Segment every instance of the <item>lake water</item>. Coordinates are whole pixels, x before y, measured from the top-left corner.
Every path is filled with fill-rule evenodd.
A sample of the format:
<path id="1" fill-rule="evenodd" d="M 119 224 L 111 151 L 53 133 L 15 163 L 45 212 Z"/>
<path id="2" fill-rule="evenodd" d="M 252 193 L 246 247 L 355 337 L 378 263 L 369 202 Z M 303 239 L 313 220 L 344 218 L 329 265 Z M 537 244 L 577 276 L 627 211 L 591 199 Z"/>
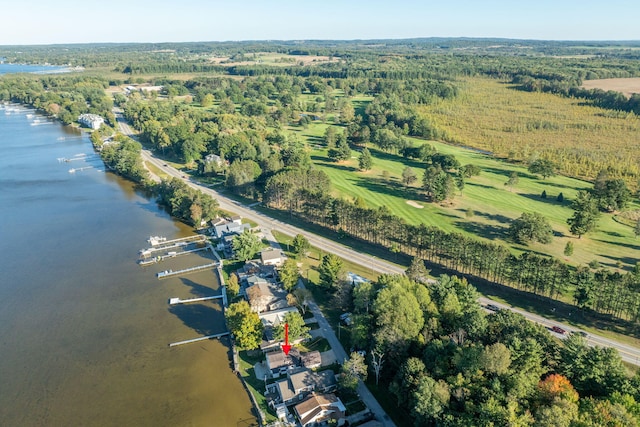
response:
<path id="1" fill-rule="evenodd" d="M 39 73 L 43 74 L 52 73 L 57 73 L 64 72 L 68 71 L 68 68 L 59 66 L 41 65 L 12 64 L 11 64 L 0 63 L 0 74 L 15 73 Z"/>
<path id="2" fill-rule="evenodd" d="M 205 255 L 190 255 L 144 268 L 136 264 L 138 250 L 148 245 L 146 240 L 150 234 L 175 238 L 193 234 L 189 228 L 171 219 L 154 201 L 117 176 L 105 172 L 86 135 L 24 109 L 5 105 L 0 108 L 0 269 L 0 425 L 13 426 L 184 426 L 225 426 L 248 425 L 254 422 L 248 396 L 230 367 L 227 343 L 213 340 L 169 348 L 169 343 L 223 331 L 222 309 L 215 301 L 170 309 L 166 300 L 172 296 L 184 298 L 219 294 L 219 285 L 212 270 L 158 281 L 155 272 L 206 263 Z M 84 170 L 69 174 L 71 168 Z M 76 159 L 68 163 L 58 158 Z"/>

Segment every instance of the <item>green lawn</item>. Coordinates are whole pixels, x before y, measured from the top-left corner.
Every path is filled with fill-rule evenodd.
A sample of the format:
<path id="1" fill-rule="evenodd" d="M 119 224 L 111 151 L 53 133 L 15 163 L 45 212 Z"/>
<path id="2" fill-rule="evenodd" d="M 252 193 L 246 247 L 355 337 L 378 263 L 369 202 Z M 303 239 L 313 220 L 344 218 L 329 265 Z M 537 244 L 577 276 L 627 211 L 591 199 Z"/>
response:
<path id="1" fill-rule="evenodd" d="M 255 376 L 253 366 L 264 358 L 259 350 L 256 352 L 260 353 L 260 357 L 254 356 L 255 351 L 251 352 L 245 351 L 239 351 L 240 373 L 250 391 L 253 395 L 257 402 L 257 403 L 265 417 L 265 421 L 268 423 L 276 421 L 277 419 L 268 406 L 264 395 L 265 389 L 264 381 L 258 380 Z"/>
<path id="2" fill-rule="evenodd" d="M 410 160 L 369 147 L 373 156 L 373 168 L 367 172 L 357 171 L 358 152 L 354 150 L 350 160 L 337 163 L 330 161 L 326 155 L 327 149 L 315 143 L 328 125 L 315 123 L 305 130 L 296 130 L 313 142 L 311 154 L 314 164 L 331 178 L 333 195 L 351 198 L 361 197 L 369 207 L 386 206 L 395 214 L 414 224 L 422 223 L 438 227 L 449 232 L 456 232 L 489 240 L 506 242 L 516 252 L 528 249 L 553 256 L 575 265 L 586 264 L 595 259 L 605 266 L 616 268 L 619 259 L 627 269 L 636 264 L 637 257 L 631 256 L 640 246 L 630 226 L 616 222 L 611 214 L 603 214 L 599 222 L 599 229 L 579 239 L 570 234 L 566 222 L 573 212 L 570 206 L 578 191 L 591 188 L 591 183 L 563 176 L 557 176 L 544 179 L 531 174 L 523 166 L 506 162 L 471 150 L 432 141 L 427 142 L 442 153 L 455 155 L 462 165 L 472 163 L 483 169 L 480 175 L 467 180 L 464 190 L 454 198 L 451 204 L 437 204 L 427 202 L 420 188 L 424 165 L 417 161 Z M 532 244 L 528 247 L 513 244 L 507 240 L 507 231 L 511 221 L 524 212 L 540 212 L 550 221 L 556 237 L 550 245 Z M 409 188 L 401 183 L 402 170 L 407 166 L 412 167 L 419 180 Z M 518 172 L 519 182 L 513 189 L 504 185 L 512 171 Z M 574 253 L 568 260 L 563 254 L 564 246 L 570 241 L 574 243 Z M 557 202 L 558 193 L 563 193 L 564 202 Z M 426 141 L 410 138 L 418 146 Z M 632 205 L 627 209 L 640 209 L 638 203 Z M 548 196 L 545 200 L 540 196 L 544 190 Z M 467 218 L 467 211 L 473 211 L 473 216 Z M 416 203 L 423 208 L 416 207 L 408 201 Z"/>

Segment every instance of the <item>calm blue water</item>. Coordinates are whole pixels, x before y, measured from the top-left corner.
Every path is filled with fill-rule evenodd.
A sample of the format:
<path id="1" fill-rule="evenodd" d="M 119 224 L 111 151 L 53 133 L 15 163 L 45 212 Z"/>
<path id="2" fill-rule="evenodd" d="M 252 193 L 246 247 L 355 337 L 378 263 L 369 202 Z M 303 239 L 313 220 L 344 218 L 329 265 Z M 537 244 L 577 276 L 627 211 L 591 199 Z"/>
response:
<path id="1" fill-rule="evenodd" d="M 160 281 L 154 273 L 163 269 L 205 263 L 198 259 L 177 258 L 169 264 L 143 268 L 136 264 L 138 250 L 145 246 L 148 235 L 162 235 L 172 238 L 192 234 L 191 230 L 171 218 L 131 184 L 103 170 L 103 163 L 93 151 L 87 136 L 19 107 L 0 106 L 0 314 L 0 426 L 117 426 L 234 425 L 241 420 L 252 419 L 248 397 L 229 367 L 228 348 L 214 340 L 168 349 L 169 343 L 222 331 L 222 313 L 218 304 L 197 304 L 170 311 L 166 300 L 171 297 L 186 298 L 204 294 L 215 295 L 218 285 L 212 271 Z M 71 168 L 84 168 L 82 172 L 68 173 Z M 59 162 L 57 158 L 75 158 L 70 162 Z"/>
<path id="2" fill-rule="evenodd" d="M 56 66 L 38 65 L 12 64 L 0 63 L 0 74 L 15 73 L 55 73 L 64 72 L 68 69 L 65 67 Z"/>

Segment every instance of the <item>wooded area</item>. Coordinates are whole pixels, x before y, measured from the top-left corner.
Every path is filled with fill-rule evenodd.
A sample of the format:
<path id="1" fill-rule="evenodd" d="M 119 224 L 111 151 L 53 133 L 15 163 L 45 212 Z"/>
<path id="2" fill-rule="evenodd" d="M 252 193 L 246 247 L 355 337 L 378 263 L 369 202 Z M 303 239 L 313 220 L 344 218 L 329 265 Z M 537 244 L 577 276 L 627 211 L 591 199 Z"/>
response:
<path id="1" fill-rule="evenodd" d="M 103 115 L 107 124 L 92 137 L 108 167 L 158 193 L 158 200 L 174 215 L 195 226 L 217 215 L 217 202 L 190 189 L 179 179 L 152 184 L 139 158 L 140 144 L 114 133 L 113 105 L 119 105 L 145 145 L 162 158 L 184 165 L 185 171 L 236 196 L 257 201 L 338 238 L 348 237 L 394 254 L 413 256 L 417 266 L 437 266 L 453 274 L 521 290 L 534 297 L 571 303 L 581 310 L 612 316 L 636 325 L 640 319 L 640 247 L 608 228 L 614 253 L 629 253 L 607 266 L 570 264 L 568 259 L 599 222 L 625 210 L 623 229 L 630 234 L 639 227 L 633 222 L 640 172 L 637 157 L 640 97 L 579 88 L 584 79 L 640 76 L 640 55 L 635 44 L 620 44 L 508 41 L 482 40 L 429 39 L 408 41 L 271 43 L 220 43 L 43 47 L 0 48 L 0 56 L 14 62 L 68 64 L 85 67 L 81 74 L 3 76 L 0 80 L 0 100 L 25 104 L 71 125 L 83 112 Z M 550 425 L 575 426 L 638 425 L 639 377 L 629 377 L 615 352 L 586 346 L 579 335 L 557 344 L 545 330 L 508 311 L 487 315 L 478 304 L 476 291 L 462 278 L 444 276 L 435 284 L 422 284 L 421 276 L 381 276 L 377 282 L 349 289 L 342 308 L 354 311 L 353 346 L 370 352 L 377 376 L 416 425 Z M 543 246 L 559 238 L 557 222 L 550 225 L 544 211 L 497 218 L 510 224 L 502 235 L 489 229 L 455 228 L 443 218 L 447 210 L 430 214 L 428 226 L 417 216 L 410 220 L 359 195 L 353 197 L 335 177 L 348 181 L 352 173 L 361 173 L 372 198 L 390 193 L 419 207 L 453 204 L 471 185 L 508 198 L 524 180 L 550 183 L 539 194 L 527 195 L 530 200 L 547 199 L 547 188 L 562 189 L 553 199 L 565 215 L 563 227 L 576 238 L 563 245 L 565 258 L 550 256 Z M 471 146 L 499 163 L 495 170 L 460 161 L 454 150 L 437 149 L 443 144 Z M 565 208 L 565 184 L 550 184 L 555 174 L 590 180 L 572 188 Z M 327 293 L 345 293 L 329 269 L 322 274 Z M 483 179 L 483 172 L 505 176 L 500 190 Z M 389 167 L 374 177 L 377 162 L 402 169 L 393 178 Z M 263 52 L 275 53 L 269 64 L 262 62 Z M 161 86 L 160 92 L 142 90 L 145 85 Z M 475 212 L 469 207 L 465 213 L 469 225 Z M 330 58 L 316 63 L 308 59 L 314 55 Z M 308 62 L 290 62 L 303 54 Z"/>

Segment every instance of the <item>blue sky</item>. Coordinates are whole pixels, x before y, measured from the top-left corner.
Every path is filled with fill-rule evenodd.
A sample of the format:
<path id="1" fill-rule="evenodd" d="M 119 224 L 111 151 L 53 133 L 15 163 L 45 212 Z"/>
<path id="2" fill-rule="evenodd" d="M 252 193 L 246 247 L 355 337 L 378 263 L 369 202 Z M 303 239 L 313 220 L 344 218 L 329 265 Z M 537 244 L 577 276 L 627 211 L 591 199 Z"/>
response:
<path id="1" fill-rule="evenodd" d="M 558 40 L 640 40 L 640 1 L 617 0 L 601 1 L 584 0 L 490 1 L 451 0 L 431 1 L 406 0 L 386 1 L 336 0 L 298 1 L 272 0 L 183 0 L 128 0 L 97 1 L 93 0 L 11 0 L 0 9 L 0 45 L 105 42 L 131 42 L 338 39 L 408 38 L 417 37 L 489 37 Z"/>

